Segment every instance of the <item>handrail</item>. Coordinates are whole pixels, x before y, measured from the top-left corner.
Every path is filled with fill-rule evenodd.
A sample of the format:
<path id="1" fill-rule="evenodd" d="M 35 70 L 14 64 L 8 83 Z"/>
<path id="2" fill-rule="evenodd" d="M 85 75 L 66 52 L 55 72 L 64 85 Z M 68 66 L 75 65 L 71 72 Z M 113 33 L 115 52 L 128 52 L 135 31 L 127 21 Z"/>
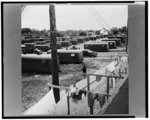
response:
<path id="1" fill-rule="evenodd" d="M 86 73 L 74 72 L 72 73 L 77 74 L 81 74 L 89 76 L 89 75 L 94 76 L 104 77 L 117 78 L 123 78 L 123 77 L 111 75 L 101 74 L 96 74 L 88 73 L 90 74 Z"/>

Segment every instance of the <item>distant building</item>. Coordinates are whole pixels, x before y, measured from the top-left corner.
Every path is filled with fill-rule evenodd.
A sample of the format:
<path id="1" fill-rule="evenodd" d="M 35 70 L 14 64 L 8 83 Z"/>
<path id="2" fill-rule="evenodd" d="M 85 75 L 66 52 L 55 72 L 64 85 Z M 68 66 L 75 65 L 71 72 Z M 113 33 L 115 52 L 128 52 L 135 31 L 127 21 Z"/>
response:
<path id="1" fill-rule="evenodd" d="M 105 36 L 109 34 L 108 31 L 107 31 L 103 29 L 100 31 L 100 35 L 101 34 Z"/>
<path id="2" fill-rule="evenodd" d="M 93 32 L 88 32 L 87 35 L 89 37 L 96 37 L 95 33 Z"/>

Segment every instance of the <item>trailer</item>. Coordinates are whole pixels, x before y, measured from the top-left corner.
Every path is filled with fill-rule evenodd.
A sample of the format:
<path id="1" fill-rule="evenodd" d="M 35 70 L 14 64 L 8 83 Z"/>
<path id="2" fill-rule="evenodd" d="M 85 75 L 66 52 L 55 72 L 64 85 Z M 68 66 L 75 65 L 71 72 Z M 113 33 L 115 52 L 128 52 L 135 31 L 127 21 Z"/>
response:
<path id="1" fill-rule="evenodd" d="M 77 40 L 73 39 L 75 40 L 70 40 L 70 42 L 72 45 L 76 45 L 78 43 Z"/>
<path id="2" fill-rule="evenodd" d="M 58 43 L 62 44 L 61 45 L 61 47 L 68 47 L 72 44 L 68 41 L 59 41 Z"/>
<path id="3" fill-rule="evenodd" d="M 121 40 L 122 43 L 126 41 L 127 37 L 128 36 L 117 35 L 119 36 L 109 36 L 108 38 L 112 39 L 116 39 L 116 38 Z"/>
<path id="4" fill-rule="evenodd" d="M 51 43 L 51 41 L 46 39 L 47 40 L 43 40 L 47 43 Z"/>
<path id="5" fill-rule="evenodd" d="M 96 41 L 95 40 L 97 39 L 96 36 L 90 36 L 90 40 Z"/>
<path id="6" fill-rule="evenodd" d="M 57 43 L 57 49 L 61 49 L 62 47 L 61 48 L 61 43 Z M 46 46 L 47 44 L 50 48 L 51 50 L 52 48 L 52 44 L 50 43 L 46 43 Z"/>
<path id="7" fill-rule="evenodd" d="M 117 36 L 117 38 L 121 39 L 122 44 L 123 43 L 126 42 L 127 38 L 127 36 Z"/>
<path id="8" fill-rule="evenodd" d="M 36 44 L 34 43 L 24 43 L 25 46 L 34 46 Z"/>
<path id="9" fill-rule="evenodd" d="M 52 72 L 51 67 L 51 56 L 50 54 L 46 55 L 48 54 L 35 55 L 37 54 L 29 54 L 23 55 L 23 54 L 21 55 L 22 61 L 22 72 L 29 73 L 50 73 Z M 59 58 L 58 61 L 59 63 Z"/>
<path id="10" fill-rule="evenodd" d="M 83 52 L 82 50 L 61 50 L 63 49 L 59 50 L 61 49 L 57 50 L 58 55 L 59 59 L 59 62 L 63 64 L 64 63 L 68 64 L 71 63 L 82 63 L 84 59 Z M 50 49 L 47 53 L 47 54 L 51 54 L 51 50 Z"/>
<path id="11" fill-rule="evenodd" d="M 92 41 L 92 43 L 108 43 L 109 50 L 110 49 L 115 49 L 116 47 L 116 41 Z"/>
<path id="12" fill-rule="evenodd" d="M 116 42 L 114 41 L 102 41 L 104 44 L 104 42 L 108 43 L 109 47 L 109 49 L 116 49 Z"/>
<path id="13" fill-rule="evenodd" d="M 44 38 L 39 38 L 38 41 L 44 41 Z"/>
<path id="14" fill-rule="evenodd" d="M 36 41 L 33 39 L 22 39 L 21 42 L 23 44 L 28 43 L 32 43 Z"/>
<path id="15" fill-rule="evenodd" d="M 36 46 L 32 45 L 27 46 L 23 44 L 22 46 L 21 44 L 22 53 L 25 54 L 30 54 L 34 53 L 35 47 Z"/>
<path id="16" fill-rule="evenodd" d="M 109 51 L 109 47 L 108 43 L 104 42 L 106 43 L 100 42 L 91 42 L 84 44 L 84 49 L 87 49 L 98 52 L 105 52 Z"/>
<path id="17" fill-rule="evenodd" d="M 61 49 L 62 48 L 61 43 L 57 43 L 57 49 Z"/>
<path id="18" fill-rule="evenodd" d="M 46 44 L 38 44 L 33 46 L 35 46 L 35 48 L 36 48 L 43 51 L 44 52 L 48 52 L 46 51 L 50 50 L 50 45 Z"/>
<path id="19" fill-rule="evenodd" d="M 58 54 L 60 63 L 82 63 L 84 59 L 83 52 L 82 50 L 58 50 L 57 52 Z"/>
<path id="20" fill-rule="evenodd" d="M 85 37 L 80 37 L 82 36 L 78 37 L 77 41 L 79 42 L 77 43 L 84 43 Z"/>
<path id="21" fill-rule="evenodd" d="M 116 46 L 121 46 L 121 39 L 116 38 L 113 38 L 109 39 L 104 39 L 101 41 L 107 41 L 105 42 L 110 41 L 115 41 L 116 42 Z"/>
<path id="22" fill-rule="evenodd" d="M 90 39 L 90 37 L 86 36 L 85 39 L 85 41 L 89 41 Z"/>

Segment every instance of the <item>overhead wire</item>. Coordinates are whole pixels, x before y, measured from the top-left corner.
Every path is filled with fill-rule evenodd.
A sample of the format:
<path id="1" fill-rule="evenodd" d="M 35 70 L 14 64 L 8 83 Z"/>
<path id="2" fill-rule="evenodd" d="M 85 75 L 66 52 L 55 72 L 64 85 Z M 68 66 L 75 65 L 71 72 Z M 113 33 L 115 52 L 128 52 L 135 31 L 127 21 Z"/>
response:
<path id="1" fill-rule="evenodd" d="M 21 13 L 22 13 L 26 6 L 25 5 L 21 5 Z"/>
<path id="2" fill-rule="evenodd" d="M 95 19 L 96 17 L 96 19 L 102 28 L 102 24 L 100 20 L 99 19 L 91 9 L 87 7 L 90 12 L 94 17 Z"/>
<path id="3" fill-rule="evenodd" d="M 111 28 L 101 15 L 100 16 L 99 12 L 97 12 L 95 8 L 92 7 L 92 8 L 95 12 L 100 18 L 107 26 L 107 28 L 108 26 L 110 30 Z"/>
<path id="4" fill-rule="evenodd" d="M 96 12 L 98 11 L 93 7 L 92 8 L 99 17 L 105 24 L 110 30 L 111 28 L 105 20 L 99 13 L 100 12 Z"/>
<path id="5" fill-rule="evenodd" d="M 101 27 L 105 28 L 106 26 L 111 30 L 111 28 L 101 15 L 93 8 L 94 9 L 90 8 L 87 7 L 92 15 L 96 18 L 99 23 Z M 102 26 L 102 24 L 103 24 L 103 25 Z M 108 31 L 109 30 L 107 30 L 107 31 Z M 106 30 L 106 29 L 105 29 L 105 30 Z"/>

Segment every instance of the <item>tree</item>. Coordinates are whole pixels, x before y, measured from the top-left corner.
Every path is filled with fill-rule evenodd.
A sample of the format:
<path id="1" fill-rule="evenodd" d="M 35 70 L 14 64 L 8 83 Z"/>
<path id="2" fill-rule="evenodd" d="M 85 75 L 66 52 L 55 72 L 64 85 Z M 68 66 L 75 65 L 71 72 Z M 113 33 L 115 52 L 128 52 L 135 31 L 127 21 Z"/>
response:
<path id="1" fill-rule="evenodd" d="M 97 35 L 100 35 L 100 30 L 98 30 L 94 33 Z"/>
<path id="2" fill-rule="evenodd" d="M 127 28 L 128 27 L 124 26 L 122 28 L 122 33 L 127 33 Z"/>
<path id="3" fill-rule="evenodd" d="M 21 32 L 22 34 L 27 33 L 32 33 L 32 30 L 29 28 L 22 28 Z"/>
<path id="4" fill-rule="evenodd" d="M 112 28 L 111 30 L 113 34 L 113 35 L 117 35 L 118 34 L 118 30 L 117 27 Z"/>
<path id="5" fill-rule="evenodd" d="M 63 34 L 61 32 L 57 31 L 56 32 L 56 37 L 63 37 Z"/>
<path id="6" fill-rule="evenodd" d="M 79 33 L 79 36 L 86 36 L 88 34 L 84 31 L 83 31 Z"/>

